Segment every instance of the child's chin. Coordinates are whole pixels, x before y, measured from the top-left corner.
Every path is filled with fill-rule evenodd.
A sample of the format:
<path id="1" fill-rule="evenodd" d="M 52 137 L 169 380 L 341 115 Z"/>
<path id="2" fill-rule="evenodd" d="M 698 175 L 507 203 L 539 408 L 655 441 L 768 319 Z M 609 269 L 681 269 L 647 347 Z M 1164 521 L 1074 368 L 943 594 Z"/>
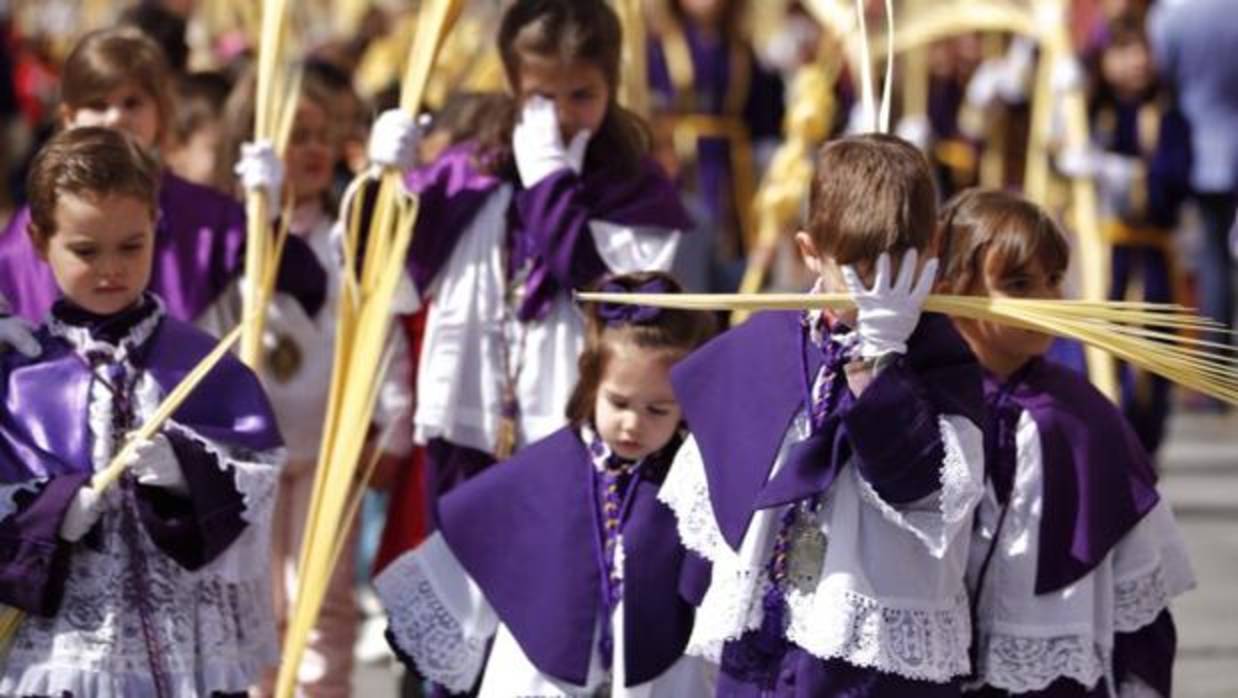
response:
<path id="1" fill-rule="evenodd" d="M 94 294 L 86 298 L 71 298 L 77 305 L 90 312 L 97 315 L 111 315 L 124 310 L 132 305 L 136 300 L 136 296 L 129 294 Z"/>

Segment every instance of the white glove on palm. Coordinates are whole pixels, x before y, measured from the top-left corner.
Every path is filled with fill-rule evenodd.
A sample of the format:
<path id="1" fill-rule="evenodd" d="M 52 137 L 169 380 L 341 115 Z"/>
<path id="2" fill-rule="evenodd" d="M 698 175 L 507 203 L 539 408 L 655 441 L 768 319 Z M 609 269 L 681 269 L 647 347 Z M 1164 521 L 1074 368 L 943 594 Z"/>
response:
<path id="1" fill-rule="evenodd" d="M 586 130 L 576 134 L 569 145 L 565 148 L 554 104 L 542 96 L 533 96 L 526 101 L 520 119 L 513 132 L 513 151 L 517 167 L 525 187 L 532 187 L 550 175 L 565 168 L 570 168 L 578 174 L 582 171 L 585 153 L 592 133 Z"/>
<path id="2" fill-rule="evenodd" d="M 919 321 L 925 299 L 929 295 L 936 277 L 938 260 L 934 258 L 928 260 L 916 279 L 918 253 L 913 249 L 906 251 L 900 266 L 898 277 L 891 285 L 890 255 L 883 253 L 877 260 L 874 282 L 871 289 L 865 287 L 859 276 L 851 266 L 844 266 L 841 270 L 848 289 L 855 301 L 858 311 L 857 333 L 860 339 L 860 353 L 863 358 L 874 359 L 891 352 L 903 354 L 907 352 L 907 341 L 914 331 Z"/>
<path id="3" fill-rule="evenodd" d="M 242 143 L 240 158 L 233 169 L 245 191 L 263 190 L 267 193 L 269 209 L 274 217 L 282 208 L 282 191 L 284 179 L 284 168 L 270 141 L 264 140 Z"/>
<path id="4" fill-rule="evenodd" d="M 382 113 L 375 122 L 371 131 L 367 148 L 368 158 L 371 163 L 384 168 L 393 168 L 403 172 L 415 167 L 420 130 L 414 117 L 403 109 L 390 109 Z"/>
<path id="5" fill-rule="evenodd" d="M 9 315 L 0 315 L 0 349 L 7 347 L 12 347 L 28 357 L 33 358 L 38 357 L 41 353 L 41 347 L 32 334 L 30 326 L 21 318 Z"/>
<path id="6" fill-rule="evenodd" d="M 1005 67 L 1001 59 L 990 59 L 981 63 L 975 70 L 969 80 L 966 88 L 964 97 L 967 104 L 973 108 L 983 110 L 989 108 L 997 99 L 999 92 L 1000 84 L 1004 78 Z"/>
<path id="7" fill-rule="evenodd" d="M 1106 191 L 1116 193 L 1125 191 L 1130 187 L 1140 170 L 1140 164 L 1137 158 L 1108 153 L 1090 146 L 1083 148 L 1070 148 L 1062 150 L 1055 158 L 1055 163 L 1063 175 L 1072 178 L 1094 178 L 1099 186 Z"/>
<path id="8" fill-rule="evenodd" d="M 67 509 L 59 530 L 59 534 L 61 538 L 71 543 L 77 542 L 89 532 L 99 520 L 103 511 L 103 499 L 101 494 L 91 486 L 87 485 L 79 489 Z"/>
<path id="9" fill-rule="evenodd" d="M 166 489 L 177 494 L 184 495 L 188 493 L 189 486 L 171 444 L 165 436 L 157 435 L 152 438 L 141 442 L 136 445 L 126 466 L 140 484 Z"/>

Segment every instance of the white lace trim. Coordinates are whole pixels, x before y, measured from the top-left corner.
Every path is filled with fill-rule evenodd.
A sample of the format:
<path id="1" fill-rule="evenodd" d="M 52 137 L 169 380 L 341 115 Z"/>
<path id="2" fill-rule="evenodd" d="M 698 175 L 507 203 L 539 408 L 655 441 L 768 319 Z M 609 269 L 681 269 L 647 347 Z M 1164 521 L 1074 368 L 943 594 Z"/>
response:
<path id="1" fill-rule="evenodd" d="M 716 566 L 710 586 L 695 617 L 693 630 L 684 653 L 704 658 L 716 664 L 720 662 L 723 646 L 727 642 L 739 639 L 745 632 L 759 628 L 763 618 L 763 610 L 760 601 L 770 585 L 764 569 L 743 569 L 733 568 L 724 570 Z"/>
<path id="2" fill-rule="evenodd" d="M 1152 570 L 1128 580 L 1116 582 L 1114 594 L 1114 624 L 1115 632 L 1124 633 L 1134 632 L 1154 621 L 1161 612 L 1167 608 L 1173 595 L 1166 582 L 1161 565 L 1157 564 Z"/>
<path id="3" fill-rule="evenodd" d="M 1109 659 L 1091 636 L 1076 634 L 1047 637 L 1030 637 L 1004 633 L 984 632 L 980 634 L 977 658 L 978 674 L 988 685 L 1015 693 L 1022 693 L 1042 690 L 1059 678 L 1070 678 L 1088 687 L 1093 687 L 1106 675 Z"/>
<path id="4" fill-rule="evenodd" d="M 980 467 L 983 462 L 982 445 L 978 429 L 963 417 L 938 416 L 939 430 L 943 444 L 944 456 L 940 469 L 941 490 L 925 499 L 936 503 L 941 515 L 931 517 L 932 524 L 928 529 L 911 521 L 906 511 L 885 501 L 864 477 L 856 477 L 862 500 L 879 511 L 890 523 L 913 534 L 924 543 L 934 557 L 944 557 L 952 538 L 952 533 L 959 523 L 973 515 L 975 506 L 985 493 Z M 969 427 L 971 438 L 965 438 L 961 431 Z"/>
<path id="5" fill-rule="evenodd" d="M 710 560 L 717 559 L 720 551 L 727 546 L 716 520 L 710 498 L 704 462 L 695 439 L 689 436 L 680 448 L 658 494 L 658 499 L 668 506 L 677 517 L 677 526 L 680 539 L 686 548 Z"/>
<path id="6" fill-rule="evenodd" d="M 70 325 L 56 318 L 54 314 L 48 317 L 47 327 L 51 335 L 64 339 L 81 355 L 96 353 L 107 354 L 113 362 L 126 362 L 132 352 L 146 343 L 150 338 L 165 315 L 165 307 L 163 301 L 153 294 L 144 296 L 155 304 L 155 308 L 148 317 L 139 322 L 115 345 L 92 337 L 88 328 Z"/>
<path id="7" fill-rule="evenodd" d="M 424 677 L 456 693 L 466 692 L 472 688 L 481 672 L 486 650 L 486 637 L 467 637 L 461 623 L 451 612 L 447 603 L 438 596 L 429 575 L 416 554 L 406 553 L 393 562 L 373 583 L 388 614 L 391 635 L 402 652 L 412 658 Z"/>
<path id="8" fill-rule="evenodd" d="M 49 478 L 41 477 L 27 481 L 0 485 L 0 521 L 9 517 L 17 510 L 16 497 L 19 493 L 25 492 L 32 493 L 38 492 L 40 488 L 48 482 Z"/>

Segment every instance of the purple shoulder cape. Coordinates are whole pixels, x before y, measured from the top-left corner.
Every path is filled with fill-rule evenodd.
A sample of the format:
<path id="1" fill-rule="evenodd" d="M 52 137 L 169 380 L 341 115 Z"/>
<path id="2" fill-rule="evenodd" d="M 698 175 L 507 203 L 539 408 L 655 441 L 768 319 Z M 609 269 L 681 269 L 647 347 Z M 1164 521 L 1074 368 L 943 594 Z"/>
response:
<path id="1" fill-rule="evenodd" d="M 637 177 L 619 177 L 604 167 L 595 168 L 582 176 L 567 169 L 552 175 L 531 188 L 516 190 L 507 219 L 514 267 L 531 258 L 535 267 L 530 279 L 529 307 L 521 315 L 532 316 L 560 289 L 588 285 L 607 271 L 588 235 L 588 220 L 602 220 L 622 225 L 651 227 L 669 231 L 690 229 L 692 224 L 672 183 L 653 160 L 646 158 Z M 433 165 L 409 172 L 405 184 L 422 199 L 407 268 L 418 289 L 424 291 L 448 258 L 485 201 L 505 180 L 476 169 L 476 144 L 466 143 L 447 150 Z"/>
<path id="2" fill-rule="evenodd" d="M 241 270 L 245 233 L 245 216 L 243 208 L 228 196 L 206 187 L 191 183 L 165 171 L 161 181 L 153 267 L 149 290 L 163 299 L 169 316 L 191 323 L 213 303 Z M 29 208 L 23 207 L 10 222 L 0 239 L 0 292 L 7 297 L 15 312 L 32 322 L 41 322 L 59 295 L 52 273 L 35 251 L 26 231 L 30 218 Z"/>
<path id="3" fill-rule="evenodd" d="M 770 503 L 761 503 L 772 466 L 792 419 L 804 405 L 806 375 L 815 376 L 822 362 L 819 351 L 806 352 L 807 372 L 801 358 L 803 331 L 800 312 L 761 312 L 742 325 L 718 337 L 672 368 L 672 383 L 686 420 L 704 459 L 712 506 L 725 541 L 738 551 L 754 511 Z M 941 447 L 936 415 L 959 414 L 981 425 L 983 417 L 982 377 L 979 366 L 947 317 L 926 312 L 909 342 L 908 354 L 883 371 L 843 418 L 842 437 L 874 471 L 898 472 L 912 458 L 931 458 L 932 449 Z M 823 482 L 790 483 L 789 496 L 814 494 Z M 902 439 L 889 439 L 891 423 L 908 432 Z M 916 486 L 935 488 L 936 470 L 930 483 L 919 477 Z M 822 472 L 838 468 L 842 463 L 821 463 Z"/>
<path id="4" fill-rule="evenodd" d="M 33 361 L 16 352 L 0 353 L 0 482 L 19 482 L 41 477 L 93 472 L 88 414 L 91 372 L 66 343 L 42 329 L 36 335 L 43 347 L 43 355 Z M 266 451 L 283 445 L 268 401 L 255 375 L 237 359 L 228 354 L 173 415 L 172 420 L 218 443 L 254 451 Z M 217 345 L 212 337 L 186 324 L 166 316 L 141 353 L 140 367 L 149 372 L 166 395 Z"/>
<path id="5" fill-rule="evenodd" d="M 1036 586 L 1036 594 L 1048 593 L 1070 585 L 1093 570 L 1109 552 L 1159 501 L 1155 472 L 1136 435 L 1116 407 L 1081 376 L 1048 360 L 1034 360 L 1034 364 L 1018 375 L 1022 378 L 1011 394 L 1015 402 L 1029 413 L 1038 427 L 1042 451 L 1044 504 L 1041 521 Z"/>
<path id="6" fill-rule="evenodd" d="M 526 448 L 508 461 L 496 465 L 449 493 L 441 502 L 441 532 L 450 547 L 534 665 L 545 674 L 576 685 L 584 685 L 594 647 L 594 632 L 601 613 L 601 587 L 592 532 L 596 527 L 590 502 L 594 489 L 588 470 L 593 467 L 587 448 L 570 426 Z M 623 534 L 625 553 L 624 611 L 627 634 L 625 661 L 629 686 L 644 683 L 664 673 L 683 653 L 692 625 L 692 608 L 680 597 L 675 584 L 685 553 L 678 541 L 674 514 L 656 498 L 664 468 L 656 480 L 641 479 Z"/>

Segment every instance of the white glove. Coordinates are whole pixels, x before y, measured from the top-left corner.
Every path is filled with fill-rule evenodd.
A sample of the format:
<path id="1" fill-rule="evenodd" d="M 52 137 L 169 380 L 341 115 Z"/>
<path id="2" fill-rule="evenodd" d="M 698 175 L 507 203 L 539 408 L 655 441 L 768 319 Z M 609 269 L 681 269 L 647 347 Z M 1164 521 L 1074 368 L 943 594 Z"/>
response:
<path id="1" fill-rule="evenodd" d="M 1000 59 L 988 59 L 979 64 L 970 77 L 964 94 L 965 102 L 971 107 L 982 110 L 987 109 L 996 101 L 999 93 L 999 85 L 1004 77 L 1004 65 Z"/>
<path id="2" fill-rule="evenodd" d="M 101 517 L 103 510 L 103 496 L 91 486 L 87 485 L 80 488 L 69 505 L 59 530 L 59 534 L 61 538 L 71 543 L 77 542 L 91 530 Z"/>
<path id="3" fill-rule="evenodd" d="M 284 179 L 284 166 L 269 140 L 242 143 L 240 158 L 233 169 L 245 191 L 263 190 L 267 193 L 269 210 L 274 218 L 282 209 L 282 191 Z"/>
<path id="4" fill-rule="evenodd" d="M 897 280 L 891 285 L 890 259 L 888 253 L 884 253 L 877 259 L 874 283 L 871 289 L 866 289 L 859 276 L 851 266 L 841 267 L 845 282 L 858 308 L 857 333 L 860 339 L 860 353 L 863 358 L 874 359 L 891 352 L 905 354 L 907 350 L 906 343 L 918 324 L 925 298 L 929 295 L 936 277 L 938 260 L 934 258 L 927 261 L 916 280 L 918 253 L 910 248 L 903 257 Z"/>
<path id="5" fill-rule="evenodd" d="M 133 450 L 132 455 L 126 463 L 126 467 L 134 476 L 139 484 L 162 488 L 181 495 L 189 494 L 189 486 L 171 444 L 165 436 L 157 435 L 153 438 L 140 442 Z"/>
<path id="6" fill-rule="evenodd" d="M 1074 91 L 1082 91 L 1086 86 L 1084 73 L 1079 61 L 1072 55 L 1062 55 L 1053 65 L 1051 75 L 1051 86 L 1054 93 L 1060 95 Z"/>
<path id="7" fill-rule="evenodd" d="M 904 116 L 896 126 L 896 135 L 921 150 L 927 149 L 932 137 L 931 123 L 927 117 L 922 115 Z"/>
<path id="8" fill-rule="evenodd" d="M 420 138 L 420 130 L 414 117 L 403 109 L 390 109 L 382 113 L 375 122 L 371 131 L 367 148 L 368 158 L 371 163 L 384 168 L 392 168 L 401 171 L 412 169 L 416 164 L 417 149 Z"/>
<path id="9" fill-rule="evenodd" d="M 6 347 L 11 347 L 30 358 L 38 357 L 41 353 L 41 346 L 33 336 L 30 326 L 20 317 L 0 314 L 0 350 Z"/>
<path id="10" fill-rule="evenodd" d="M 520 119 L 513 132 L 513 150 L 518 170 L 525 187 L 532 187 L 550 175 L 565 168 L 570 168 L 578 174 L 582 171 L 585 153 L 592 134 L 587 130 L 576 133 L 568 147 L 564 145 L 554 105 L 549 99 L 535 95 L 526 101 Z"/>
<path id="11" fill-rule="evenodd" d="M 1071 178 L 1094 178 L 1099 186 L 1110 192 L 1120 192 L 1128 189 L 1140 170 L 1140 164 L 1137 158 L 1107 153 L 1090 146 L 1083 148 L 1064 148 L 1055 158 L 1055 163 L 1062 174 Z"/>
<path id="12" fill-rule="evenodd" d="M 1028 38 L 1020 36 L 1013 40 L 1006 54 L 1001 61 L 1001 68 L 997 85 L 998 94 L 1009 103 L 1020 102 L 1026 98 L 1033 71 L 1035 66 L 1036 48 L 1035 42 Z"/>

